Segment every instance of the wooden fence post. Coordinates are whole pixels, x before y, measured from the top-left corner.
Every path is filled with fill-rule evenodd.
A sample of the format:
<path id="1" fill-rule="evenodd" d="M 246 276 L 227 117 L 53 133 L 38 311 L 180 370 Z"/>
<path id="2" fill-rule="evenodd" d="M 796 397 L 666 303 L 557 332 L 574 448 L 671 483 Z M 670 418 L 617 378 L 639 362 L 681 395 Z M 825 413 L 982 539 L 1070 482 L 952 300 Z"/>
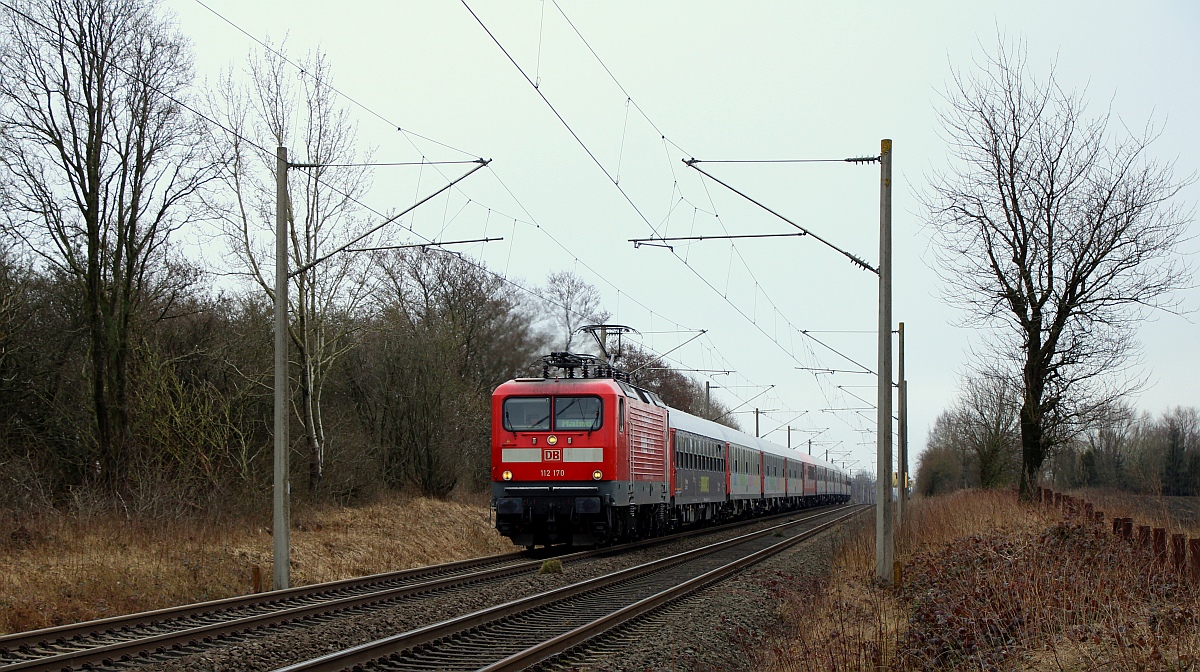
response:
<path id="1" fill-rule="evenodd" d="M 1122 518 L 1121 532 L 1124 539 L 1131 540 L 1132 538 L 1133 523 L 1132 518 L 1124 517 L 1126 518 Z"/>
<path id="2" fill-rule="evenodd" d="M 1193 582 L 1200 583 L 1200 538 L 1190 538 L 1188 542 L 1189 548 L 1190 561 L 1192 578 Z"/>

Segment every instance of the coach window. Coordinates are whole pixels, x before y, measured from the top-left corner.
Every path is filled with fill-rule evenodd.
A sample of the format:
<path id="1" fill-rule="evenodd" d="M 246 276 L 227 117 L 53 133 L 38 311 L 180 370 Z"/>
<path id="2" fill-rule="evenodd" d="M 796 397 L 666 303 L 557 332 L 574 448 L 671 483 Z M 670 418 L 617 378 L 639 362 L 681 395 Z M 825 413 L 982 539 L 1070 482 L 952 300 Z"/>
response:
<path id="1" fill-rule="evenodd" d="M 550 431 L 550 397 L 509 397 L 503 401 L 503 425 L 506 431 Z"/>
<path id="2" fill-rule="evenodd" d="M 625 426 L 625 401 L 623 397 L 618 399 L 618 431 L 623 433 Z"/>
<path id="3" fill-rule="evenodd" d="M 555 398 L 554 428 L 559 431 L 570 430 L 581 430 L 592 431 L 600 429 L 602 422 L 602 402 L 600 398 L 592 396 L 578 397 L 566 397 L 560 396 Z"/>

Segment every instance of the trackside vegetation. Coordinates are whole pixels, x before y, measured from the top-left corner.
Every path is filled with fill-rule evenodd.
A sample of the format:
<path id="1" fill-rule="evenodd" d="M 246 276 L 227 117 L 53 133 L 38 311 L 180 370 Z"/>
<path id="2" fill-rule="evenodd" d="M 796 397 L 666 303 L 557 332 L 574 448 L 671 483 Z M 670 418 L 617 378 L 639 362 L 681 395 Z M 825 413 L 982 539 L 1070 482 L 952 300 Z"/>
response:
<path id="1" fill-rule="evenodd" d="M 1125 510 L 1106 511 L 1105 523 L 1086 522 L 1041 505 L 1019 504 L 1015 490 L 967 490 L 940 497 L 917 498 L 896 537 L 896 556 L 903 568 L 901 586 L 881 588 L 874 583 L 873 529 L 869 524 L 843 546 L 827 583 L 797 587 L 782 594 L 778 610 L 786 629 L 766 665 L 777 672 L 802 670 L 1097 669 L 1192 669 L 1200 660 L 1200 582 L 1154 562 L 1142 547 L 1112 534 L 1111 515 L 1136 515 Z M 1158 520 L 1170 530 L 1200 537 L 1200 527 Z"/>

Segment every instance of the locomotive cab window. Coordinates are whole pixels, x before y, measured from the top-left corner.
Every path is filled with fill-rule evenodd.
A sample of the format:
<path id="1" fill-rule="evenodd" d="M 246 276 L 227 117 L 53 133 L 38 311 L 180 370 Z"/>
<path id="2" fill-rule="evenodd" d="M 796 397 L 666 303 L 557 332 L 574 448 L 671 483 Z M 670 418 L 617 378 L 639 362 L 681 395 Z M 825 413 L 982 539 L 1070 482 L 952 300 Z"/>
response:
<path id="1" fill-rule="evenodd" d="M 602 422 L 602 402 L 600 398 L 592 396 L 574 397 L 566 397 L 560 396 L 555 398 L 554 426 L 556 430 L 581 430 L 592 431 L 600 429 Z"/>
<path id="2" fill-rule="evenodd" d="M 551 405 L 549 397 L 509 397 L 503 401 L 503 426 L 506 431 L 550 431 Z"/>

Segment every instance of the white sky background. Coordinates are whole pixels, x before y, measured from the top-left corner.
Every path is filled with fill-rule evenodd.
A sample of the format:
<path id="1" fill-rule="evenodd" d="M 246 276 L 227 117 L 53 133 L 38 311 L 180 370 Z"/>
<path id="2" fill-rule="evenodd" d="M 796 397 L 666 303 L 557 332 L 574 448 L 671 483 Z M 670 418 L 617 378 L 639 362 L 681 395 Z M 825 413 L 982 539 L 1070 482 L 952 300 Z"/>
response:
<path id="1" fill-rule="evenodd" d="M 1027 41 L 1030 64 L 1042 75 L 1054 60 L 1063 85 L 1087 89 L 1092 113 L 1106 110 L 1137 131 L 1151 116 L 1166 126 L 1151 155 L 1177 162 L 1178 177 L 1199 172 L 1200 5 L 1190 2 L 819 3 L 815 2 L 557 2 L 668 143 L 647 123 L 567 24 L 552 0 L 467 0 L 610 173 L 654 227 L 667 236 L 784 233 L 793 229 L 682 165 L 681 159 L 834 159 L 878 154 L 880 138 L 894 139 L 894 318 L 906 325 L 912 466 L 937 415 L 951 403 L 978 333 L 955 325 L 956 311 L 943 305 L 916 199 L 930 170 L 946 164 L 945 144 L 938 137 L 936 109 L 950 72 L 995 45 L 997 31 Z M 636 250 L 626 239 L 651 237 L 652 231 L 460 2 L 204 1 L 256 38 L 284 39 L 292 56 L 320 47 L 333 65 L 333 85 L 394 124 L 465 151 L 469 156 L 402 133 L 362 108 L 349 107 L 365 147 L 373 147 L 375 161 L 449 160 L 484 156 L 494 163 L 403 221 L 428 240 L 505 236 L 504 242 L 456 248 L 527 286 L 540 285 L 551 270 L 571 269 L 600 289 L 613 321 L 636 327 L 653 350 L 666 352 L 691 336 L 675 329 L 708 329 L 708 334 L 670 354 L 681 367 L 736 370 L 712 378 L 717 398 L 734 407 L 769 383 L 777 386 L 743 408 L 777 409 L 762 418 L 763 435 L 791 422 L 794 446 L 822 429 L 812 452 L 847 451 L 853 468 L 874 470 L 874 412 L 822 410 L 874 405 L 873 376 L 798 372 L 796 365 L 854 370 L 856 365 L 797 333 L 794 329 L 872 331 L 876 324 L 876 277 L 810 238 L 723 241 Z M 871 264 L 878 264 L 878 165 L 823 164 L 703 165 L 705 169 Z M 1143 327 L 1144 365 L 1152 384 L 1135 403 L 1155 415 L 1173 405 L 1200 406 L 1200 328 L 1192 318 L 1160 314 Z M 254 43 L 193 0 L 167 0 L 194 47 L 200 81 L 232 65 L 241 68 Z M 367 204 L 380 211 L 398 210 L 447 181 L 428 168 L 379 168 Z M 873 370 L 876 364 L 874 333 L 824 333 L 816 337 Z M 1200 202 L 1200 188 L 1192 184 L 1181 196 L 1186 208 Z M 1185 293 L 1186 307 L 1200 308 L 1200 291 Z M 738 414 L 742 428 L 753 433 L 753 414 Z M 441 166 L 444 176 L 458 176 L 467 166 Z M 1186 248 L 1194 260 L 1200 244 L 1191 239 Z M 768 437 L 785 444 L 784 429 Z"/>

